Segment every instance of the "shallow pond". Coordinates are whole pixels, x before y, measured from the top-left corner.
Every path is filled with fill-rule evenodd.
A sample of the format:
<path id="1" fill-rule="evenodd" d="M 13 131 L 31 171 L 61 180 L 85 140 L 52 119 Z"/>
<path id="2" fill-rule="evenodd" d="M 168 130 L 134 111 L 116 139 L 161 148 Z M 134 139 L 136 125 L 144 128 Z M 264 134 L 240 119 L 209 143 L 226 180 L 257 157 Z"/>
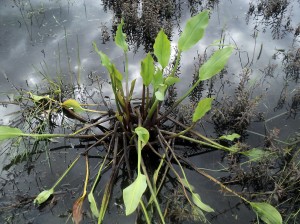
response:
<path id="1" fill-rule="evenodd" d="M 130 80 L 139 77 L 140 61 L 152 49 L 155 36 L 162 26 L 172 41 L 172 54 L 175 55 L 175 47 L 184 25 L 191 16 L 204 9 L 210 9 L 210 22 L 204 37 L 194 48 L 183 54 L 179 74 L 182 80 L 170 96 L 180 96 L 193 81 L 193 76 L 201 63 L 211 54 L 212 48 L 207 47 L 216 40 L 235 45 L 235 51 L 225 71 L 212 81 L 207 82 L 196 91 L 184 104 L 191 105 L 203 96 L 211 96 L 215 98 L 215 109 L 200 124 L 198 130 L 214 138 L 219 135 L 240 131 L 244 134 L 243 141 L 252 147 L 287 148 L 273 144 L 289 141 L 299 142 L 300 72 L 300 26 L 299 1 L 269 0 L 180 1 L 172 0 L 156 1 L 70 0 L 66 1 L 14 0 L 1 0 L 0 5 L 0 57 L 1 115 L 1 124 L 19 125 L 18 120 L 26 121 L 26 114 L 15 114 L 21 107 L 7 102 L 19 99 L 18 91 L 32 91 L 43 93 L 49 84 L 49 80 L 61 78 L 64 83 L 73 83 L 78 87 L 69 95 L 85 103 L 101 103 L 101 93 L 108 102 L 113 104 L 113 95 L 110 90 L 105 71 L 100 65 L 99 59 L 91 45 L 94 40 L 97 44 L 99 49 L 106 53 L 122 72 L 124 65 L 122 52 L 113 42 L 117 24 L 122 14 L 125 20 L 125 31 L 130 45 L 129 62 Z M 81 195 L 85 174 L 85 164 L 83 159 L 70 171 L 50 203 L 40 208 L 33 206 L 32 200 L 40 191 L 51 187 L 77 155 L 87 146 L 80 141 L 59 140 L 59 142 L 43 143 L 21 142 L 18 147 L 4 143 L 0 151 L 0 194 L 0 223 L 72 223 L 71 215 L 73 202 Z M 206 215 L 210 223 L 251 223 L 256 220 L 256 215 L 240 199 L 220 190 L 219 186 L 187 169 L 187 177 L 200 194 L 203 201 L 212 206 L 216 212 Z M 192 147 L 178 149 L 197 166 L 205 169 L 213 176 L 221 180 L 241 194 L 258 195 L 262 189 L 268 189 L 269 182 L 258 182 L 259 187 L 249 184 L 242 185 L 237 174 L 240 170 L 234 168 L 244 160 L 236 161 L 225 153 Z M 116 182 L 111 201 L 104 223 L 135 223 L 134 215 L 125 217 L 121 187 L 123 183 L 120 177 Z M 96 176 L 101 147 L 90 157 L 91 177 Z M 95 223 L 86 201 L 84 205 L 84 223 Z M 109 171 L 102 177 L 97 194 L 100 200 L 106 182 L 110 175 Z M 173 221 L 188 223 L 193 221 L 182 221 L 179 217 L 189 213 L 174 210 Z M 34 146 L 37 151 L 26 159 L 15 156 L 28 150 L 29 155 Z M 295 204 L 291 211 L 283 207 L 287 215 L 299 210 L 299 205 Z M 243 111 L 243 116 L 236 120 L 236 110 Z M 299 220 L 297 216 L 293 219 L 285 218 L 287 223 Z M 176 197 L 166 192 L 164 197 Z M 143 86 L 139 79 L 135 86 Z M 189 115 L 182 107 L 183 116 Z M 143 90 L 137 88 L 136 95 Z M 66 126 L 65 132 L 71 132 Z M 265 194 L 260 199 L 267 199 Z M 298 162 L 295 169 L 299 171 Z M 245 170 L 254 168 L 249 166 Z"/>

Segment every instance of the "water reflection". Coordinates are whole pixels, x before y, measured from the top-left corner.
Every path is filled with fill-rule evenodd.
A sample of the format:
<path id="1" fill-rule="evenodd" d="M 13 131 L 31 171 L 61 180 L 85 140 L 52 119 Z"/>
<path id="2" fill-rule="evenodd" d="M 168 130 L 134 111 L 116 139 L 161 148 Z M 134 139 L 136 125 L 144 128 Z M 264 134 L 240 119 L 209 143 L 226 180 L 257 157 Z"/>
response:
<path id="1" fill-rule="evenodd" d="M 248 24 L 250 17 L 254 17 L 253 18 L 255 25 L 254 30 L 259 30 L 260 29 L 259 25 L 263 25 L 263 32 L 266 32 L 266 29 L 269 28 L 271 29 L 273 38 L 276 39 L 282 38 L 288 33 L 294 30 L 291 24 L 292 13 L 292 9 L 290 5 L 292 1 L 286 0 L 252 0 L 249 5 L 249 9 L 248 10 L 246 20 Z"/>

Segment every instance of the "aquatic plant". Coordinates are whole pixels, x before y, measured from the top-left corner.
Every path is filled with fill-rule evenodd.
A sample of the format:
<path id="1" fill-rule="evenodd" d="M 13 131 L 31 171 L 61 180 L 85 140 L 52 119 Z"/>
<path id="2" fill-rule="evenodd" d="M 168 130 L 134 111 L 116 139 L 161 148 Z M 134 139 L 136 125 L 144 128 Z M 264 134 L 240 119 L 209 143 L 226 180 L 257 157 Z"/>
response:
<path id="1" fill-rule="evenodd" d="M 85 123 L 84 127 L 70 134 L 25 133 L 21 129 L 5 126 L 0 126 L 0 140 L 24 137 L 33 137 L 39 141 L 58 137 L 69 138 L 88 138 L 96 142 L 80 154 L 86 158 L 86 176 L 82 196 L 77 199 L 73 206 L 73 221 L 78 224 L 82 219 L 82 204 L 87 194 L 87 186 L 89 175 L 88 152 L 97 145 L 106 142 L 107 150 L 88 196 L 92 213 L 98 219 L 98 223 L 102 223 L 104 219 L 116 178 L 121 166 L 124 165 L 128 174 L 128 185 L 122 189 L 126 215 L 142 211 L 143 217 L 139 218 L 148 224 L 154 219 L 159 218 L 161 223 L 165 223 L 165 215 L 167 211 L 159 201 L 159 196 L 167 177 L 166 173 L 171 172 L 175 177 L 192 211 L 194 216 L 198 216 L 201 221 L 206 222 L 205 213 L 215 212 L 213 208 L 201 199 L 201 195 L 189 181 L 184 167 L 189 166 L 201 175 L 216 183 L 223 189 L 237 196 L 251 207 L 260 219 L 269 224 L 282 223 L 281 215 L 273 206 L 266 202 L 252 202 L 235 192 L 207 173 L 195 166 L 189 161 L 175 152 L 173 145 L 176 139 L 182 139 L 229 153 L 240 153 L 251 159 L 256 159 L 265 154 L 259 149 L 240 152 L 239 145 L 233 143 L 228 146 L 220 144 L 220 140 L 232 142 L 241 136 L 234 133 L 223 136 L 216 140 L 209 138 L 194 130 L 197 124 L 211 109 L 214 98 L 204 98 L 199 101 L 192 115 L 192 122 L 190 126 L 183 125 L 171 112 L 182 103 L 200 83 L 215 76 L 224 68 L 234 49 L 231 45 L 217 45 L 218 49 L 213 54 L 200 68 L 198 78 L 194 85 L 190 88 L 165 111 L 161 107 L 166 98 L 167 90 L 182 79 L 175 76 L 182 53 L 189 50 L 203 37 L 209 20 L 208 11 L 204 11 L 189 19 L 179 39 L 177 46 L 178 50 L 174 66 L 170 66 L 171 48 L 170 41 L 162 29 L 155 39 L 153 54 L 149 52 L 141 62 L 141 75 L 143 87 L 139 106 L 135 107 L 132 102 L 136 80 L 129 82 L 128 59 L 128 46 L 125 35 L 122 30 L 124 24 L 123 20 L 118 26 L 114 42 L 124 51 L 125 65 L 125 78 L 105 53 L 98 49 L 96 43 L 93 43 L 94 50 L 99 56 L 102 64 L 107 70 L 115 100 L 116 111 L 97 111 L 84 108 L 79 102 L 74 99 L 60 100 L 50 96 L 39 96 L 29 92 L 30 98 L 37 107 L 41 105 L 51 105 L 50 114 L 56 107 L 56 111 L 62 111 L 67 116 Z M 105 187 L 101 204 L 94 198 L 94 192 L 103 172 L 104 167 L 111 167 L 111 175 Z M 41 192 L 34 201 L 38 205 L 44 203 L 54 192 L 55 188 L 66 175 L 81 156 L 79 155 L 52 188 Z M 99 118 L 90 122 L 86 121 L 79 115 L 84 112 L 95 112 L 101 114 Z M 158 164 L 152 168 L 147 166 L 143 155 L 149 151 L 156 160 Z M 100 129 L 104 134 L 86 136 L 81 133 L 96 127 Z M 132 154 L 137 155 L 135 169 L 131 170 L 130 163 Z M 164 128 L 166 122 L 171 122 L 175 128 L 171 131 Z M 109 120 L 113 123 L 109 128 L 102 126 L 102 123 Z M 175 165 L 179 167 L 179 171 L 175 169 Z M 157 213 L 153 212 L 155 207 Z"/>

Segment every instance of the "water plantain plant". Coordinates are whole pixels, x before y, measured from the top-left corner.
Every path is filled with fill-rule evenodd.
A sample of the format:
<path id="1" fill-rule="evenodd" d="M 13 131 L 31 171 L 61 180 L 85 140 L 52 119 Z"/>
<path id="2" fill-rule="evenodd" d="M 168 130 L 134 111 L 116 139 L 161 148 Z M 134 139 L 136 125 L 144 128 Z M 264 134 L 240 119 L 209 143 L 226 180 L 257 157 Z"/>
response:
<path id="1" fill-rule="evenodd" d="M 159 195 L 166 180 L 166 172 L 170 172 L 175 176 L 179 186 L 184 194 L 193 214 L 199 217 L 203 222 L 207 221 L 205 217 L 206 212 L 214 212 L 213 208 L 200 198 L 201 193 L 190 184 L 187 178 L 184 167 L 192 167 L 195 171 L 217 184 L 223 189 L 237 196 L 252 208 L 257 215 L 259 219 L 269 224 L 278 224 L 282 223 L 281 215 L 273 206 L 266 202 L 252 202 L 225 186 L 219 181 L 195 166 L 185 158 L 178 155 L 174 149 L 174 141 L 179 138 L 229 153 L 240 153 L 237 144 L 230 147 L 220 144 L 219 140 L 233 141 L 239 137 L 238 133 L 224 136 L 217 140 L 213 140 L 194 130 L 198 122 L 211 109 L 214 98 L 205 98 L 199 101 L 192 116 L 192 123 L 188 126 L 182 124 L 172 112 L 200 83 L 211 78 L 216 75 L 223 69 L 234 50 L 231 45 L 217 45 L 218 49 L 213 54 L 200 68 L 198 79 L 193 86 L 186 91 L 175 103 L 165 110 L 162 106 L 165 100 L 168 89 L 173 85 L 181 81 L 176 75 L 182 53 L 187 51 L 194 46 L 203 37 L 209 21 L 209 11 L 204 11 L 189 19 L 178 41 L 174 64 L 170 63 L 171 53 L 171 43 L 164 31 L 160 31 L 155 40 L 154 53 L 148 53 L 141 63 L 142 92 L 139 105 L 135 107 L 132 101 L 136 82 L 136 78 L 129 83 L 128 58 L 129 47 L 126 41 L 126 35 L 122 32 L 123 21 L 118 25 L 114 42 L 123 50 L 125 61 L 125 74 L 121 73 L 105 53 L 98 49 L 96 43 L 93 43 L 94 50 L 99 55 L 101 63 L 106 69 L 110 78 L 112 90 L 115 98 L 115 105 L 116 111 L 95 111 L 83 108 L 74 98 L 59 102 L 46 96 L 39 96 L 31 94 L 31 98 L 37 103 L 41 100 L 49 101 L 66 111 L 73 114 L 75 119 L 79 119 L 81 112 L 96 112 L 101 114 L 101 118 L 89 124 L 71 134 L 36 134 L 24 133 L 21 129 L 4 126 L 0 127 L 0 140 L 18 137 L 33 137 L 39 140 L 61 137 L 66 138 L 80 138 L 82 133 L 92 128 L 99 127 L 104 134 L 97 136 L 92 136 L 91 140 L 96 142 L 79 155 L 72 164 L 52 188 L 41 192 L 34 201 L 38 205 L 42 204 L 54 193 L 54 189 L 82 155 L 86 157 L 86 177 L 82 196 L 73 205 L 73 221 L 78 224 L 82 218 L 82 203 L 88 191 L 87 183 L 89 179 L 88 153 L 94 146 L 103 142 L 107 142 L 107 150 L 91 189 L 88 194 L 92 214 L 98 219 L 98 223 L 102 223 L 109 203 L 112 190 L 120 168 L 124 166 L 128 176 L 128 186 L 122 189 L 126 215 L 130 215 L 135 212 L 141 213 L 140 219 L 147 223 L 151 223 L 153 219 L 159 219 L 159 223 L 165 223 L 165 217 L 167 210 L 159 200 Z M 105 187 L 101 203 L 94 198 L 94 192 L 105 167 L 111 167 L 111 176 Z M 144 151 L 152 151 L 157 160 L 157 166 L 152 170 L 146 166 L 143 156 Z M 252 158 L 260 154 L 259 149 L 242 154 Z M 135 169 L 131 169 L 130 162 L 133 151 L 137 158 Z M 108 120 L 113 123 L 110 128 L 104 128 L 101 123 Z M 172 131 L 166 130 L 166 122 L 171 123 Z M 175 169 L 175 165 L 180 169 Z"/>

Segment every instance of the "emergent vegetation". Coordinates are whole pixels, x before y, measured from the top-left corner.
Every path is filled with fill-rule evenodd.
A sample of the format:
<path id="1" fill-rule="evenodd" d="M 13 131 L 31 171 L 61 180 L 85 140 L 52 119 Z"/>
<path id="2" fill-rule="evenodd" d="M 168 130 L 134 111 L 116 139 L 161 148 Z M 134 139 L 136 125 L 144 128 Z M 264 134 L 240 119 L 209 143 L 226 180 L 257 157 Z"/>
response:
<path id="1" fill-rule="evenodd" d="M 194 130 L 197 122 L 212 108 L 213 98 L 204 98 L 197 105 L 192 117 L 192 123 L 189 127 L 181 123 L 172 115 L 172 111 L 183 102 L 200 83 L 211 78 L 216 75 L 224 68 L 234 49 L 231 45 L 214 45 L 219 48 L 213 54 L 200 68 L 198 79 L 193 86 L 189 89 L 169 108 L 165 111 L 161 106 L 165 99 L 168 88 L 181 81 L 176 75 L 182 53 L 189 50 L 203 37 L 209 20 L 208 11 L 204 11 L 189 19 L 179 39 L 174 64 L 170 63 L 171 51 L 171 43 L 162 29 L 156 37 L 153 54 L 149 52 L 141 64 L 141 75 L 143 84 L 139 107 L 132 104 L 136 80 L 129 82 L 128 61 L 128 47 L 125 35 L 122 30 L 123 21 L 119 24 L 114 41 L 124 51 L 125 65 L 125 76 L 123 81 L 123 75 L 111 61 L 107 55 L 98 49 L 95 43 L 93 43 L 94 48 L 100 58 L 102 65 L 106 68 L 110 78 L 112 90 L 115 98 L 115 105 L 116 111 L 97 111 L 86 109 L 75 99 L 60 100 L 61 89 L 58 84 L 52 83 L 53 89 L 58 89 L 49 95 L 36 95 L 30 92 L 29 96 L 37 111 L 47 108 L 47 112 L 43 119 L 50 121 L 51 113 L 61 111 L 66 115 L 85 123 L 84 127 L 71 134 L 63 134 L 35 133 L 37 129 L 33 127 L 32 133 L 24 133 L 21 129 L 5 126 L 0 126 L 0 140 L 23 137 L 31 137 L 39 141 L 52 138 L 88 138 L 96 142 L 78 156 L 52 188 L 43 191 L 35 198 L 34 203 L 40 205 L 47 201 L 54 192 L 56 187 L 82 156 L 86 158 L 86 176 L 82 196 L 76 200 L 73 206 L 73 221 L 78 224 L 82 219 L 82 204 L 87 195 L 93 215 L 98 218 L 98 223 L 102 223 L 109 203 L 112 190 L 120 168 L 124 166 L 128 176 L 128 186 L 123 189 L 123 198 L 126 216 L 136 212 L 143 214 L 138 218 L 149 224 L 158 219 L 160 223 L 166 223 L 165 218 L 168 208 L 159 201 L 159 197 L 168 173 L 176 177 L 177 182 L 185 196 L 194 217 L 199 221 L 206 222 L 205 212 L 214 212 L 213 208 L 202 200 L 199 192 L 188 181 L 184 167 L 190 167 L 200 174 L 217 184 L 223 189 L 237 196 L 252 208 L 259 219 L 269 224 L 282 223 L 281 215 L 273 206 L 266 202 L 252 202 L 224 185 L 219 181 L 194 165 L 182 156 L 178 155 L 174 149 L 175 139 L 181 139 L 231 153 L 241 153 L 250 159 L 256 159 L 265 154 L 259 149 L 239 152 L 239 145 L 233 142 L 241 136 L 234 133 L 215 140 L 209 138 Z M 100 165 L 98 173 L 88 194 L 89 168 L 89 153 L 95 146 L 106 142 L 106 153 Z M 111 168 L 111 176 L 105 187 L 101 203 L 95 199 L 94 192 L 103 172 L 107 168 Z M 151 152 L 156 159 L 158 165 L 153 168 L 146 166 L 143 156 L 144 152 Z M 79 115 L 83 112 L 102 114 L 99 118 L 89 123 Z M 102 134 L 89 136 L 83 133 L 95 128 L 101 130 Z M 137 155 L 136 169 L 131 169 L 130 162 L 134 154 Z M 219 140 L 232 142 L 231 146 L 220 145 Z M 104 121 L 109 121 L 113 123 L 110 128 L 103 126 Z M 172 124 L 173 130 L 166 130 L 166 123 Z M 174 167 L 175 164 L 179 170 Z"/>

